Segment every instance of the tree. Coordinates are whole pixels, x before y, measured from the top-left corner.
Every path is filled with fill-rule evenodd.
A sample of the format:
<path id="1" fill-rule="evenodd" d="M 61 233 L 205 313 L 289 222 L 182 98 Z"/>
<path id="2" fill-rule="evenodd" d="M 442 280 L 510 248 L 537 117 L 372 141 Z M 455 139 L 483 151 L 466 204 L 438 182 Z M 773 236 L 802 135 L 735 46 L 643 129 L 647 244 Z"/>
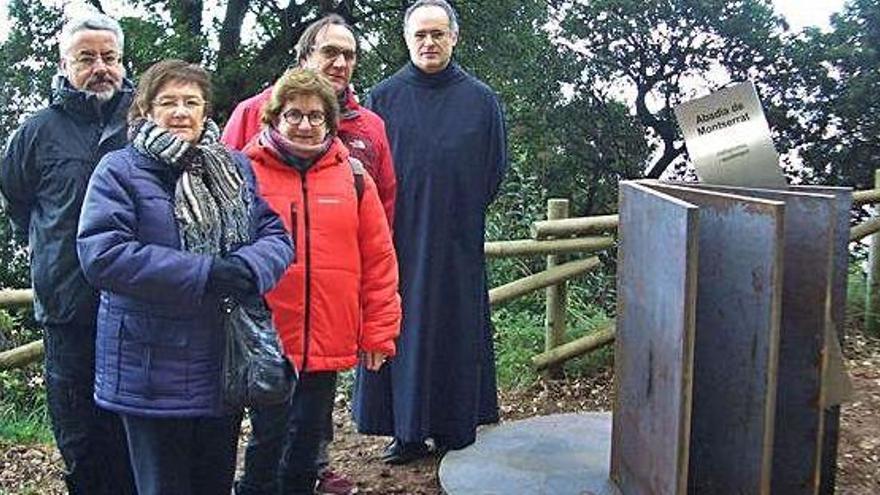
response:
<path id="1" fill-rule="evenodd" d="M 0 47 L 0 136 L 4 145 L 9 134 L 20 122 L 23 114 L 32 111 L 45 103 L 50 93 L 51 76 L 57 71 L 58 50 L 56 37 L 61 16 L 60 9 L 44 5 L 40 2 L 30 2 L 26 0 L 12 0 L 9 4 L 9 16 L 14 26 L 7 40 Z"/>
<path id="2" fill-rule="evenodd" d="M 53 39 L 61 13 L 59 9 L 46 6 L 39 2 L 30 2 L 23 0 L 12 0 L 9 5 L 9 16 L 19 28 L 12 31 L 8 39 L 0 48 L 0 122 L 0 141 L 5 145 L 11 130 L 18 126 L 24 113 L 31 111 L 44 103 L 50 92 L 51 77 L 56 70 L 57 42 L 44 42 Z M 26 252 L 18 241 L 13 238 L 11 226 L 4 218 L 0 218 L 0 259 L 5 260 L 0 270 L 0 288 L 17 288 L 29 286 L 28 258 Z"/>
<path id="3" fill-rule="evenodd" d="M 808 122 L 808 138 L 801 150 L 801 155 L 812 176 L 811 180 L 822 183 L 854 186 L 860 188 L 872 188 L 874 183 L 874 170 L 880 167 L 880 74 L 880 0 L 853 0 L 846 4 L 843 12 L 832 17 L 832 31 L 826 34 L 816 31 L 810 32 L 804 42 L 818 54 L 816 65 L 818 72 L 808 83 L 813 96 L 807 106 L 805 116 Z"/>
<path id="4" fill-rule="evenodd" d="M 573 96 L 563 91 L 563 85 L 579 79 L 581 71 L 555 43 L 547 27 L 551 17 L 550 4 L 543 0 L 453 1 L 460 16 L 461 38 L 454 57 L 466 69 L 497 90 L 505 107 L 509 129 L 512 170 L 493 209 L 491 233 L 507 238 L 526 236 L 529 223 L 544 216 L 543 201 L 550 195 L 572 199 L 572 214 L 582 215 L 613 210 L 616 204 L 616 184 L 619 179 L 638 176 L 648 154 L 642 126 L 615 99 L 589 90 Z M 90 0 L 97 10 L 112 5 L 125 7 L 121 22 L 126 33 L 125 62 L 128 74 L 134 78 L 157 60 L 174 57 L 202 64 L 213 72 L 216 118 L 221 124 L 237 102 L 265 88 L 294 62 L 293 45 L 308 24 L 328 12 L 342 15 L 354 28 L 361 46 L 354 84 L 362 95 L 375 83 L 393 73 L 408 60 L 402 32 L 403 13 L 412 0 L 296 0 L 285 3 L 266 0 L 228 0 L 221 4 L 225 9 L 212 9 L 202 0 L 130 0 L 114 3 Z M 0 124 L 0 138 L 5 138 L 19 122 L 22 116 L 47 102 L 49 80 L 57 65 L 57 34 L 62 24 L 61 11 L 44 8 L 39 2 L 11 1 L 12 36 L 0 49 L 4 70 L 0 88 L 8 117 Z"/>
<path id="5" fill-rule="evenodd" d="M 659 157 L 647 169 L 647 177 L 657 178 L 686 151 L 672 112 L 672 107 L 695 96 L 694 88 L 717 88 L 732 79 L 750 78 L 755 80 L 766 102 L 776 102 L 781 88 L 769 85 L 768 75 L 774 72 L 784 41 L 782 34 L 786 24 L 774 13 L 769 0 L 746 0 L 735 2 L 723 0 L 673 0 L 660 2 L 628 0 L 583 0 L 562 7 L 558 13 L 563 37 L 567 42 L 569 58 L 581 67 L 582 79 L 577 82 L 576 92 L 600 91 L 606 94 L 623 86 L 634 92 L 634 111 L 640 121 L 659 144 Z M 780 115 L 768 111 L 772 126 L 774 117 L 785 116 L 784 110 Z"/>
<path id="6" fill-rule="evenodd" d="M 174 57 L 201 63 L 212 69 L 215 86 L 215 112 L 221 123 L 237 101 L 257 92 L 276 78 L 294 61 L 293 45 L 307 25 L 322 15 L 334 11 L 348 20 L 358 33 L 362 46 L 355 84 L 365 90 L 394 71 L 408 59 L 402 36 L 402 17 L 409 2 L 398 0 L 318 0 L 290 1 L 287 5 L 261 0 L 229 0 L 217 21 L 210 21 L 204 1 L 129 0 L 125 11 L 140 13 L 120 20 L 127 34 L 125 53 L 127 70 L 133 77 L 158 60 Z M 609 162 L 575 162 L 564 155 L 577 142 L 596 149 L 578 155 L 607 157 L 612 149 L 621 150 L 606 133 L 602 140 L 568 139 L 564 146 L 557 145 L 561 138 L 572 136 L 573 131 L 588 137 L 594 119 L 583 119 L 584 112 L 597 111 L 609 118 L 633 122 L 622 112 L 604 107 L 614 101 L 592 97 L 564 98 L 560 84 L 578 76 L 565 59 L 560 59 L 545 27 L 550 17 L 548 3 L 540 0 L 466 2 L 454 2 L 460 15 L 461 42 L 456 50 L 456 60 L 499 92 L 505 104 L 511 128 L 513 156 L 527 164 L 530 171 L 539 171 L 556 193 L 585 198 L 584 212 L 596 207 L 596 193 L 605 180 L 592 180 L 590 171 L 595 167 L 608 171 Z M 20 72 L 18 78 L 4 78 L 0 84 L 0 94 L 13 96 L 6 103 L 12 118 L 0 127 L 0 134 L 12 130 L 20 115 L 45 101 L 45 89 L 25 106 L 18 96 L 35 82 L 45 86 L 55 65 L 57 48 L 42 41 L 54 38 L 61 26 L 60 11 L 40 12 L 39 4 L 13 0 L 13 36 L 3 47 L 17 47 L 4 53 L 9 68 L 39 66 L 41 71 Z M 638 145 L 626 163 L 639 163 L 645 159 Z M 570 173 L 581 178 L 575 181 L 557 180 Z M 579 184 L 587 188 L 587 193 L 573 192 Z M 99 0 L 91 1 L 101 11 L 105 5 Z M 629 169 L 611 175 L 626 176 L 633 171 Z M 500 18 L 512 18 L 516 21 L 499 23 Z M 617 124 L 606 122 L 605 127 L 614 128 Z M 548 154 L 547 145 L 556 150 Z"/>

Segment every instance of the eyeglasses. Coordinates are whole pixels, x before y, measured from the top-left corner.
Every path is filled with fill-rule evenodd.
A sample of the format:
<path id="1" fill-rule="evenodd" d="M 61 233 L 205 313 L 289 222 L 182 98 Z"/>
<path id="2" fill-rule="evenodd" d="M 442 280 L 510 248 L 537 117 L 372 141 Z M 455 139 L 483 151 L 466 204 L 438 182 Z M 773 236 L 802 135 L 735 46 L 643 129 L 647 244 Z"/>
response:
<path id="1" fill-rule="evenodd" d="M 450 35 L 450 31 L 446 30 L 432 30 L 430 31 L 418 31 L 413 34 L 416 41 L 420 42 L 424 41 L 429 37 L 435 42 L 440 43 L 444 42 Z"/>
<path id="2" fill-rule="evenodd" d="M 111 67 L 118 65 L 121 61 L 121 54 L 114 52 L 107 52 L 99 55 L 94 53 L 87 52 L 83 52 L 73 57 L 68 58 L 76 65 L 83 68 L 95 66 L 99 60 L 103 62 L 104 65 Z"/>
<path id="3" fill-rule="evenodd" d="M 321 57 L 326 60 L 336 60 L 341 54 L 347 62 L 353 61 L 356 57 L 356 51 L 349 49 L 345 49 L 330 45 L 326 45 L 316 49 Z"/>
<path id="4" fill-rule="evenodd" d="M 182 107 L 188 111 L 194 111 L 204 107 L 206 102 L 203 99 L 194 97 L 186 98 L 174 98 L 169 97 L 165 98 L 160 98 L 153 101 L 153 106 L 158 109 L 163 110 L 170 110 Z"/>
<path id="5" fill-rule="evenodd" d="M 303 118 L 306 118 L 311 126 L 318 126 L 324 123 L 326 118 L 324 113 L 319 111 L 313 111 L 308 113 L 304 113 L 296 109 L 292 109 L 282 114 L 282 117 L 288 125 L 297 126 L 302 122 Z"/>

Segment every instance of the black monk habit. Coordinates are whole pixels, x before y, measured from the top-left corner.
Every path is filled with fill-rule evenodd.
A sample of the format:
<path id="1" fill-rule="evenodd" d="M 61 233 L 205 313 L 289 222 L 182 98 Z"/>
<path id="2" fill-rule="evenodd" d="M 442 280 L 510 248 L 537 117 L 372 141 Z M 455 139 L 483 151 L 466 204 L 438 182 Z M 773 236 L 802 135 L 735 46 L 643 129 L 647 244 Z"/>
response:
<path id="1" fill-rule="evenodd" d="M 410 63 L 375 87 L 366 104 L 384 119 L 392 152 L 398 186 L 394 232 L 394 240 L 399 262 L 403 318 L 396 356 L 378 374 L 359 369 L 354 402 L 354 416 L 361 433 L 393 436 L 408 442 L 423 441 L 429 437 L 450 448 L 460 448 L 474 442 L 476 425 L 498 421 L 497 391 L 483 247 L 486 209 L 495 196 L 507 167 L 505 124 L 500 103 L 491 89 L 453 63 L 437 74 L 426 74 Z"/>

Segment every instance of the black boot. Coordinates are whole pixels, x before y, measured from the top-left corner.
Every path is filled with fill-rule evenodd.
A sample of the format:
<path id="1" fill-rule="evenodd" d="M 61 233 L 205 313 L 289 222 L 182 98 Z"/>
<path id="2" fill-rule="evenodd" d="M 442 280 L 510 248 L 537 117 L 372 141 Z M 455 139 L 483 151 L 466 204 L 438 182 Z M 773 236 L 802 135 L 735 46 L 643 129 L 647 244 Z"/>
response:
<path id="1" fill-rule="evenodd" d="M 405 442 L 399 439 L 395 438 L 383 451 L 381 458 L 385 463 L 393 465 L 401 465 L 409 463 L 415 460 L 429 456 L 431 452 L 427 445 L 423 442 Z"/>

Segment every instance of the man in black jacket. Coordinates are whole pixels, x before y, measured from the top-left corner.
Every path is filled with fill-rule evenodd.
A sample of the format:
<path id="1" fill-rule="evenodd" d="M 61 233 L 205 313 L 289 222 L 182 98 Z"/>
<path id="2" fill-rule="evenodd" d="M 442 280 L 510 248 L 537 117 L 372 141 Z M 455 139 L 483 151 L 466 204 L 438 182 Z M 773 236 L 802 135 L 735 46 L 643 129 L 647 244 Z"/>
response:
<path id="1" fill-rule="evenodd" d="M 126 494 L 134 492 L 124 434 L 117 416 L 96 407 L 93 400 L 97 293 L 85 280 L 76 253 L 75 238 L 85 190 L 92 171 L 104 154 L 126 145 L 126 114 L 132 99 L 132 84 L 126 80 L 122 64 L 123 34 L 118 22 L 102 14 L 93 13 L 70 21 L 63 28 L 60 41 L 60 70 L 53 82 L 54 94 L 50 105 L 29 117 L 11 137 L 0 165 L 0 189 L 5 209 L 17 237 L 29 245 L 35 317 L 44 329 L 45 359 L 45 380 L 49 410 L 54 436 L 66 466 L 65 481 L 70 494 Z"/>

